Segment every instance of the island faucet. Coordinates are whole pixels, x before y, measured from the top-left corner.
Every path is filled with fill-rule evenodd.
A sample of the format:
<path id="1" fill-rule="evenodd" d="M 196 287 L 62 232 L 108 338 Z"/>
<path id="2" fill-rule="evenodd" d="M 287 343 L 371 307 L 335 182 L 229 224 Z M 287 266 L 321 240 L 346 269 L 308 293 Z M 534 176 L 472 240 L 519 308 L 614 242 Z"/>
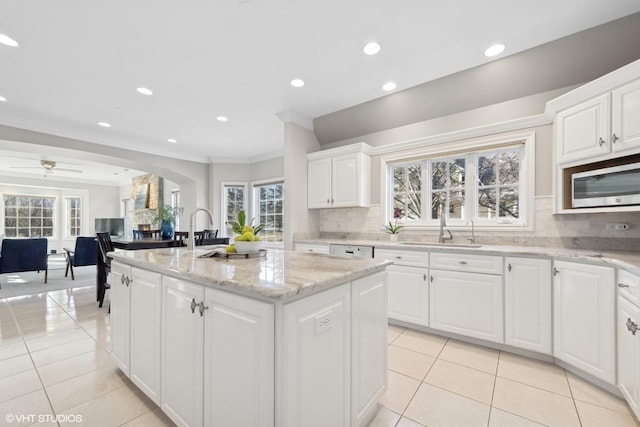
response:
<path id="1" fill-rule="evenodd" d="M 195 216 L 199 211 L 203 211 L 207 213 L 209 217 L 209 223 L 213 226 L 213 215 L 211 211 L 205 208 L 199 207 L 201 208 L 196 208 L 196 210 L 191 214 L 190 219 L 189 229 L 188 242 L 187 248 L 189 251 L 193 251 L 195 246 Z"/>
<path id="2" fill-rule="evenodd" d="M 449 229 L 445 230 L 446 224 L 446 220 L 444 211 L 442 202 L 439 207 L 440 223 L 439 238 L 438 242 L 441 243 L 445 243 L 445 241 L 454 239 L 453 238 L 452 234 Z M 450 236 L 446 237 L 445 238 L 444 232 L 446 231 L 449 235 Z"/>
<path id="3" fill-rule="evenodd" d="M 474 223 L 471 219 L 467 221 L 466 225 L 468 225 L 470 221 L 471 225 L 471 237 L 466 238 L 470 241 L 471 245 L 475 245 L 475 238 L 474 227 Z"/>

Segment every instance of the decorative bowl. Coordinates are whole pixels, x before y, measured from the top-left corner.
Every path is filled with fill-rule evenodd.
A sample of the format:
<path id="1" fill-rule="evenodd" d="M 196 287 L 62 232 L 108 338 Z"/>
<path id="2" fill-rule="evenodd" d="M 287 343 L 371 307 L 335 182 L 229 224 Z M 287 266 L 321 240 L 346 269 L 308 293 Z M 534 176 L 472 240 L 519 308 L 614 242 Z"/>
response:
<path id="1" fill-rule="evenodd" d="M 236 241 L 234 242 L 237 253 L 249 253 L 258 252 L 261 247 L 261 241 Z"/>

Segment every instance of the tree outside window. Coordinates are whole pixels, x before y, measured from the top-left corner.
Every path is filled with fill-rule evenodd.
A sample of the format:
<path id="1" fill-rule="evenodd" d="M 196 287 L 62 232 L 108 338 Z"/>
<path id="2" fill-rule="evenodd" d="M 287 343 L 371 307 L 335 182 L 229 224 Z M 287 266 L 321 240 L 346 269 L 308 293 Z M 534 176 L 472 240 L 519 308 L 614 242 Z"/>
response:
<path id="1" fill-rule="evenodd" d="M 260 185 L 254 186 L 255 195 L 256 215 L 256 222 L 262 224 L 266 224 L 266 226 L 260 234 L 261 240 L 272 242 L 283 242 L 284 206 L 284 183 L 272 183 L 270 184 Z"/>

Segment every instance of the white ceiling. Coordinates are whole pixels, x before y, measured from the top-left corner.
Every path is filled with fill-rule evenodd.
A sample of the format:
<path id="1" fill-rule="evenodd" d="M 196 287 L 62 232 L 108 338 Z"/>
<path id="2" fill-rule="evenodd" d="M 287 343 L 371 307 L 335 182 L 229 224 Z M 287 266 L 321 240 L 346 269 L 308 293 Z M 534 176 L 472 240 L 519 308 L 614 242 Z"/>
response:
<path id="1" fill-rule="evenodd" d="M 71 0 L 49 1 L 3 0 L 0 9 L 0 33 L 11 36 L 21 44 L 16 48 L 0 45 L 0 95 L 8 99 L 0 104 L 0 124 L 44 132 L 92 142 L 203 162 L 221 159 L 267 155 L 283 148 L 283 126 L 276 114 L 290 111 L 293 116 L 310 119 L 386 95 L 380 87 L 389 79 L 398 83 L 397 91 L 485 63 L 484 50 L 496 41 L 508 45 L 503 57 L 639 11 L 639 0 L 518 0 L 459 1 L 409 0 L 390 1 L 378 0 L 257 0 L 123 1 Z M 379 40 L 383 51 L 371 58 L 361 53 L 364 43 Z M 288 82 L 297 76 L 307 83 L 301 89 L 292 88 Z M 136 88 L 142 86 L 153 89 L 153 96 L 138 95 Z M 111 123 L 109 130 L 95 125 L 98 120 Z M 230 117 L 225 124 L 214 118 L 220 114 Z M 168 138 L 178 139 L 178 144 L 167 143 Z"/>

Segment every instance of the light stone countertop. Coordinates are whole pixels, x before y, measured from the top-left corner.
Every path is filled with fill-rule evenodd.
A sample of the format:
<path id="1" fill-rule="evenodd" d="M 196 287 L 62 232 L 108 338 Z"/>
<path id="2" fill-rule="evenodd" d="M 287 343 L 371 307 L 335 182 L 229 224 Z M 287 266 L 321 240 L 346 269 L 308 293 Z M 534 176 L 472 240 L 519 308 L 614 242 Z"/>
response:
<path id="1" fill-rule="evenodd" d="M 390 242 L 371 240 L 310 239 L 296 240 L 296 243 L 311 244 L 334 244 L 371 246 L 378 248 L 401 250 L 440 252 L 454 252 L 462 254 L 475 254 L 509 256 L 524 256 L 547 257 L 571 261 L 587 262 L 595 264 L 602 264 L 624 269 L 640 276 L 640 252 L 634 251 L 604 251 L 555 247 L 543 247 L 502 245 L 484 245 L 480 243 L 474 247 L 466 245 L 444 244 L 421 242 Z"/>
<path id="2" fill-rule="evenodd" d="M 107 255 L 115 261 L 206 286 L 265 300 L 288 302 L 331 288 L 385 269 L 392 261 L 369 258 L 356 258 L 311 254 L 268 248 L 266 257 L 247 259 L 201 258 L 196 257 L 207 252 L 214 247 L 197 247 L 192 253 L 183 247 L 177 248 L 139 250 L 117 250 Z"/>

